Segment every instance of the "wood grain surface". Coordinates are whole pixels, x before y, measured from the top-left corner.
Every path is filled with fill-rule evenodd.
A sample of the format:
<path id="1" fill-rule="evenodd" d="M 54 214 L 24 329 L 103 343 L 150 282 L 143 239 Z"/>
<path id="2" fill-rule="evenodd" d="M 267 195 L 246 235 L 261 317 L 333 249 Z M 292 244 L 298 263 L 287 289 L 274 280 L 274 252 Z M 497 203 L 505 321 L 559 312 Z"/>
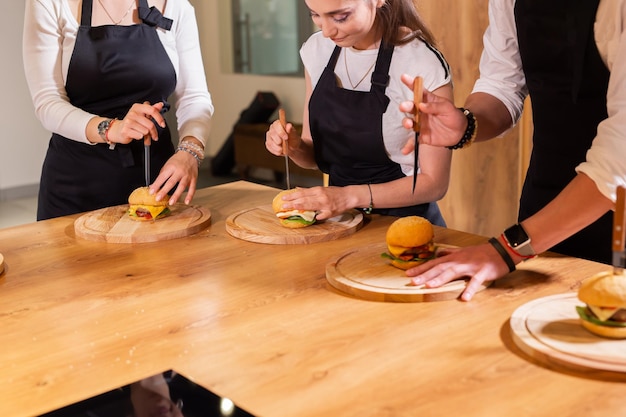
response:
<path id="1" fill-rule="evenodd" d="M 189 206 L 181 204 L 170 206 L 171 214 L 163 218 L 152 221 L 138 221 L 131 219 L 128 214 L 128 205 L 123 205 L 105 208 L 86 213 L 79 217 L 74 224 L 75 236 L 88 240 L 101 241 L 112 243 L 143 243 L 174 239 L 192 235 L 206 228 L 210 224 L 211 213 L 208 208 L 201 206 Z"/>
<path id="2" fill-rule="evenodd" d="M 466 287 L 467 280 L 457 280 L 437 288 L 428 288 L 412 285 L 404 270 L 392 266 L 389 261 L 380 255 L 388 250 L 385 243 L 354 248 L 342 254 L 329 262 L 326 266 L 326 277 L 329 283 L 334 287 L 358 298 L 375 301 L 406 302 L 424 302 L 457 299 Z M 483 285 L 479 291 L 485 289 L 488 285 Z"/>
<path id="3" fill-rule="evenodd" d="M 226 219 L 226 229 L 228 233 L 237 238 L 251 242 L 271 244 L 306 244 L 329 241 L 345 237 L 354 233 L 363 225 L 363 214 L 356 210 L 351 210 L 340 216 L 317 222 L 310 226 L 301 228 L 291 229 L 281 225 L 273 210 L 271 204 L 242 210 L 233 214 Z"/>
<path id="4" fill-rule="evenodd" d="M 534 300 L 519 307 L 512 315 L 510 323 L 516 344 L 522 349 L 537 359 L 546 362 L 559 361 L 568 365 L 626 373 L 626 340 L 614 340 L 601 337 L 591 333 L 582 327 L 575 307 L 585 305 L 577 297 L 577 293 L 565 293 L 545 297 Z"/>
<path id="5" fill-rule="evenodd" d="M 581 280 L 607 269 L 606 265 L 573 258 L 545 254 L 521 264 L 516 271 L 499 280 L 467 302 L 457 300 L 417 303 L 372 302 L 345 295 L 330 285 L 325 276 L 325 265 L 340 253 L 381 242 L 395 217 L 370 215 L 356 234 L 313 245 L 265 245 L 234 238 L 224 229 L 229 215 L 271 201 L 278 189 L 239 181 L 196 191 L 194 204 L 211 208 L 211 228 L 184 238 L 137 245 L 117 244 L 75 238 L 73 215 L 0 230 L 0 248 L 7 266 L 0 280 L 0 416 L 5 417 L 33 417 L 171 368 L 256 415 L 266 417 L 317 417 L 321 416 L 398 417 L 430 416 L 599 417 L 626 415 L 626 373 L 573 367 L 554 360 L 548 364 L 524 352 L 512 341 L 509 320 L 517 307 L 546 296 L 575 291 Z M 486 243 L 487 238 L 436 226 L 435 242 L 458 246 Z"/>

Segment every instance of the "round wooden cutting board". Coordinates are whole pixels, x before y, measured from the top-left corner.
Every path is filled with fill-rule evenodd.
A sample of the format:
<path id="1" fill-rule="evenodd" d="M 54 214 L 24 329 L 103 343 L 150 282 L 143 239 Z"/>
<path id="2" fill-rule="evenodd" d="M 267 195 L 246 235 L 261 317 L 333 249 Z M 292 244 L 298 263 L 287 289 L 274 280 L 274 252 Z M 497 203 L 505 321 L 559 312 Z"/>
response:
<path id="1" fill-rule="evenodd" d="M 75 235 L 88 240 L 101 241 L 112 243 L 142 243 L 159 241 L 185 237 L 197 233 L 205 228 L 210 224 L 211 214 L 207 208 L 200 206 L 189 206 L 182 204 L 170 206 L 171 214 L 155 221 L 134 221 L 128 215 L 128 205 L 115 206 L 101 209 L 86 213 L 77 219 L 74 224 Z"/>
<path id="2" fill-rule="evenodd" d="M 387 251 L 386 243 L 382 243 L 359 248 L 355 248 L 330 261 L 326 266 L 326 278 L 333 287 L 359 298 L 374 301 L 405 302 L 423 302 L 449 300 L 458 298 L 466 286 L 468 280 L 460 280 L 454 281 L 437 288 L 428 288 L 412 285 L 404 271 L 392 266 L 381 254 Z M 483 285 L 480 290 L 485 289 L 487 285 Z M 442 248 L 450 246 L 440 245 Z"/>
<path id="3" fill-rule="evenodd" d="M 516 309 L 511 318 L 510 323 L 513 339 L 516 345 L 526 353 L 544 363 L 557 362 L 567 365 L 573 365 L 577 367 L 618 372 L 626 372 L 626 340 L 614 340 L 594 335 L 581 326 L 575 307 L 584 305 L 577 297 L 577 293 L 566 293 L 540 298 L 529 302 Z"/>
<path id="4" fill-rule="evenodd" d="M 226 229 L 229 234 L 237 238 L 251 242 L 271 244 L 307 244 L 335 240 L 353 234 L 363 225 L 363 214 L 356 210 L 351 210 L 340 216 L 317 222 L 308 227 L 293 229 L 287 228 L 281 225 L 273 210 L 271 205 L 267 205 L 243 210 L 230 216 L 226 220 Z"/>

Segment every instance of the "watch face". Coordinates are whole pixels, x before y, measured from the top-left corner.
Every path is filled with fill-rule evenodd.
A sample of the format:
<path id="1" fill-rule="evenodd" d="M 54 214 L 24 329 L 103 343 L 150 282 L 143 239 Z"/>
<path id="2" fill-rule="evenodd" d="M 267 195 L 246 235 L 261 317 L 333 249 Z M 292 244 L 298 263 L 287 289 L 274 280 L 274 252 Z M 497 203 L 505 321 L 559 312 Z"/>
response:
<path id="1" fill-rule="evenodd" d="M 506 230 L 504 233 L 507 240 L 511 245 L 511 246 L 516 247 L 527 242 L 529 238 L 522 226 L 518 225 L 514 225 Z"/>

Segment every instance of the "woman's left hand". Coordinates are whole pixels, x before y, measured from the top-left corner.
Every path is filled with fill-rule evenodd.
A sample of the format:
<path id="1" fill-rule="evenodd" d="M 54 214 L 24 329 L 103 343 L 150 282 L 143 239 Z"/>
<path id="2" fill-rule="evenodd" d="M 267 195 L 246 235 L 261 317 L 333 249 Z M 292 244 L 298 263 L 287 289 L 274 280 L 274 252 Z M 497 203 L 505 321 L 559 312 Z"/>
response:
<path id="1" fill-rule="evenodd" d="M 317 212 L 316 220 L 324 220 L 339 215 L 354 207 L 349 203 L 349 194 L 345 190 L 346 187 L 327 187 L 318 186 L 309 188 L 297 188 L 297 191 L 287 194 L 284 198 L 283 207 L 286 209 L 312 210 Z"/>
<path id="2" fill-rule="evenodd" d="M 181 151 L 175 153 L 165 164 L 162 168 L 158 176 L 150 186 L 150 190 L 151 194 L 156 193 L 157 201 L 167 197 L 171 190 L 174 190 L 169 199 L 169 204 L 174 205 L 182 195 L 186 189 L 188 190 L 183 203 L 190 204 L 192 200 L 196 190 L 199 169 L 197 160 L 190 153 Z"/>

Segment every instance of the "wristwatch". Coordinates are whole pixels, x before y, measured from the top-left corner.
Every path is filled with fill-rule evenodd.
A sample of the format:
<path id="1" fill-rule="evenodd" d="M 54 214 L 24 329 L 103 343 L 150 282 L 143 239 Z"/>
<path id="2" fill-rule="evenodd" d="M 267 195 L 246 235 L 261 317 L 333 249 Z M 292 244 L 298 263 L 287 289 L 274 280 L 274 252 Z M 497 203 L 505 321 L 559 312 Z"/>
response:
<path id="1" fill-rule="evenodd" d="M 504 239 L 509 247 L 515 252 L 519 255 L 523 257 L 530 257 L 537 256 L 531 245 L 531 240 L 521 224 L 516 224 L 504 230 L 503 235 Z"/>
<path id="2" fill-rule="evenodd" d="M 103 141 L 107 142 L 106 134 L 110 126 L 113 121 L 113 119 L 105 119 L 99 123 L 97 127 L 98 131 L 98 133 L 103 140 Z"/>

